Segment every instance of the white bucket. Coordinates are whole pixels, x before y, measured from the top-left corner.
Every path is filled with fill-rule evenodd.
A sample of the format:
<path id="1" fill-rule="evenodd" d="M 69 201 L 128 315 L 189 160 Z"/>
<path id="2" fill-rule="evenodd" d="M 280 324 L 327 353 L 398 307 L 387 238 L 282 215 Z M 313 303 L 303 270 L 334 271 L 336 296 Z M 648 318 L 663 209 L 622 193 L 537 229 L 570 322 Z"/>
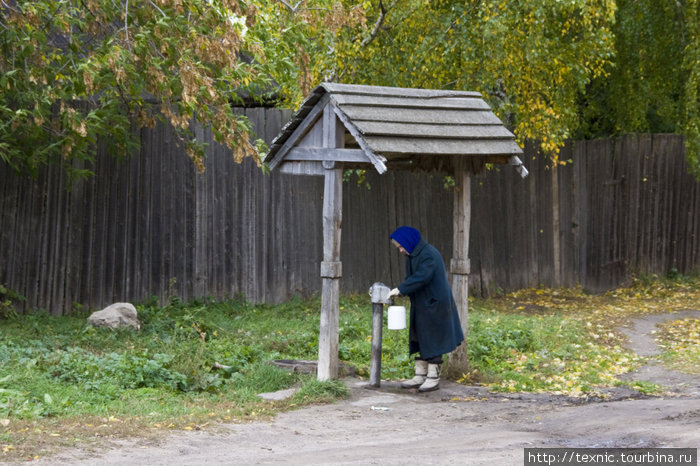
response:
<path id="1" fill-rule="evenodd" d="M 388 329 L 393 330 L 400 330 L 406 328 L 406 310 L 404 306 L 390 306 L 388 309 Z"/>

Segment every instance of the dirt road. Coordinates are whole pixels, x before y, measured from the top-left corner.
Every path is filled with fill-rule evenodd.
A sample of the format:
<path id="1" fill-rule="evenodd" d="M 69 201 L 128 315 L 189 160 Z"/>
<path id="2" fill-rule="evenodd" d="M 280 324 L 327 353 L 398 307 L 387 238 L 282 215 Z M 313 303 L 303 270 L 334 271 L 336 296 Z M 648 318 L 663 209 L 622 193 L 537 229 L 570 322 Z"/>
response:
<path id="1" fill-rule="evenodd" d="M 366 389 L 366 381 L 352 378 L 346 380 L 351 392 L 349 399 L 331 405 L 315 406 L 281 414 L 272 421 L 225 425 L 216 432 L 183 432 L 158 441 L 136 440 L 117 442 L 100 451 L 71 450 L 36 462 L 42 464 L 89 465 L 192 465 L 215 464 L 240 465 L 263 464 L 425 464 L 512 465 L 523 464 L 524 448 L 538 447 L 700 447 L 700 377 L 671 373 L 651 360 L 652 370 L 643 369 L 639 378 L 659 383 L 671 382 L 671 395 L 660 397 L 648 397 L 624 388 L 612 389 L 605 400 L 583 400 L 558 396 L 534 394 L 495 395 L 482 387 L 464 386 L 444 381 L 441 390 L 426 395 L 399 389 L 398 382 L 383 382 L 379 390 Z M 640 352 L 649 351 L 654 355 L 652 332 L 654 325 L 667 317 L 649 316 L 634 322 L 627 330 L 631 347 Z M 700 318 L 700 311 L 689 311 L 683 317 Z"/>

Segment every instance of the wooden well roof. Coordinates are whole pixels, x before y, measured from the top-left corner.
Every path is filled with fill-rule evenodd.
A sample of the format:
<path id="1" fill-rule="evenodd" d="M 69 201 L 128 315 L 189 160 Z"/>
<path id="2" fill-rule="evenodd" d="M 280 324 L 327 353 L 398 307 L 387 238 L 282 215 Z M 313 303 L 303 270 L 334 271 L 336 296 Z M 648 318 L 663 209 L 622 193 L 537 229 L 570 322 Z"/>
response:
<path id="1" fill-rule="evenodd" d="M 473 171 L 487 163 L 507 163 L 522 165 L 518 157 L 522 152 L 513 135 L 503 124 L 477 92 L 453 91 L 323 83 L 314 89 L 271 144 L 264 161 L 273 169 L 291 162 L 294 168 L 283 170 L 292 173 L 305 173 L 311 163 L 332 159 L 341 162 L 371 165 L 382 174 L 389 168 L 449 169 L 456 157 L 468 157 Z M 329 140 L 328 128 L 322 129 L 330 120 L 322 117 L 325 109 L 335 115 L 333 134 Z"/>

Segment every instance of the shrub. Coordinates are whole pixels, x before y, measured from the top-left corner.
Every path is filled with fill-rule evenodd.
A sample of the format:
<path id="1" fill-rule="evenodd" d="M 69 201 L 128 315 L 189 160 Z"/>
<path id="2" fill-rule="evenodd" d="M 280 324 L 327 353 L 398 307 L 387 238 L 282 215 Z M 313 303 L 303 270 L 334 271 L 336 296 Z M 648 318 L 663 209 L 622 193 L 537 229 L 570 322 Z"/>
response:
<path id="1" fill-rule="evenodd" d="M 109 385 L 114 384 L 122 388 L 132 389 L 144 387 L 156 388 L 163 387 L 175 390 L 185 390 L 187 378 L 182 374 L 169 368 L 174 356 L 163 354 L 156 354 L 150 356 L 147 350 L 137 353 L 111 353 L 101 356 L 79 348 L 70 348 L 60 353 L 58 362 L 52 375 L 62 382 L 83 384 L 87 389 L 100 389 L 104 383 Z"/>

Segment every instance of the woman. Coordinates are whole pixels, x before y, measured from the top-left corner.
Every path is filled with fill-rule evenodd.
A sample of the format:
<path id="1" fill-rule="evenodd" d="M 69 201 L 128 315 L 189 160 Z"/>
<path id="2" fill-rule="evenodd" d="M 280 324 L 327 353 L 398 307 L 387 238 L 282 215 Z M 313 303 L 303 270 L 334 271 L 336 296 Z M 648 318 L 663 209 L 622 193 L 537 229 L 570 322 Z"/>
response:
<path id="1" fill-rule="evenodd" d="M 437 249 L 422 239 L 419 230 L 406 226 L 400 226 L 390 236 L 393 243 L 406 257 L 406 280 L 388 293 L 390 297 L 400 295 L 409 296 L 411 305 L 409 332 L 409 354 L 419 353 L 415 360 L 415 377 L 400 384 L 404 388 L 417 388 L 421 393 L 439 389 L 440 372 L 444 354 L 453 351 L 464 339 L 458 312 L 449 283 L 443 259 Z"/>

